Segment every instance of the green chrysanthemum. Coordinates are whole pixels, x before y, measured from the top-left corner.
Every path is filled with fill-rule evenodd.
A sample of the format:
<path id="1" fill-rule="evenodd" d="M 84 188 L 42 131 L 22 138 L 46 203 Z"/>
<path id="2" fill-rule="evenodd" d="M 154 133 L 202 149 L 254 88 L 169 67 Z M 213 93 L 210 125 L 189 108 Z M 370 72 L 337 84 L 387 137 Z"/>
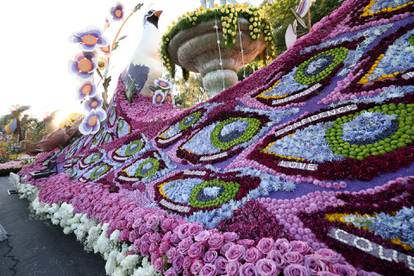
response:
<path id="1" fill-rule="evenodd" d="M 192 191 L 190 195 L 189 202 L 190 206 L 197 208 L 203 208 L 218 207 L 234 198 L 237 194 L 239 190 L 240 186 L 237 182 L 228 182 L 216 179 L 213 180 L 205 181 L 195 187 Z"/>

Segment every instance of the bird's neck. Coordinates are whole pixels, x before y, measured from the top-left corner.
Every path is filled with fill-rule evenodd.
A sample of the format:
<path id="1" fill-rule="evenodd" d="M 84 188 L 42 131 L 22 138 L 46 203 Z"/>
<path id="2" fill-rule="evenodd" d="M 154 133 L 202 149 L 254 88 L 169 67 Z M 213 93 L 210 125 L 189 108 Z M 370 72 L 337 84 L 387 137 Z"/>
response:
<path id="1" fill-rule="evenodd" d="M 145 23 L 141 38 L 141 39 L 137 46 L 133 57 L 132 58 L 132 63 L 136 64 L 140 64 L 143 60 L 148 59 L 155 59 L 160 60 L 159 50 L 161 39 L 161 34 L 159 30 L 153 25 L 149 23 Z"/>

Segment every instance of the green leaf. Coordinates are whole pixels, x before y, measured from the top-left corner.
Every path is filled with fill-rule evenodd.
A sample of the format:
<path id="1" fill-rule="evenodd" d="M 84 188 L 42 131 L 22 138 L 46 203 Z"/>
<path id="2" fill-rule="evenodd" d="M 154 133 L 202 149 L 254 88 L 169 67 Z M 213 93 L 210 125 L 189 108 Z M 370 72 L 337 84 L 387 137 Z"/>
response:
<path id="1" fill-rule="evenodd" d="M 118 40 L 118 42 L 128 37 L 126 36 L 128 35 L 125 35 L 121 36 Z"/>
<path id="2" fill-rule="evenodd" d="M 133 12 L 138 12 L 136 11 L 140 10 L 143 5 L 143 3 L 138 3 L 140 4 L 137 4 L 134 8 Z"/>

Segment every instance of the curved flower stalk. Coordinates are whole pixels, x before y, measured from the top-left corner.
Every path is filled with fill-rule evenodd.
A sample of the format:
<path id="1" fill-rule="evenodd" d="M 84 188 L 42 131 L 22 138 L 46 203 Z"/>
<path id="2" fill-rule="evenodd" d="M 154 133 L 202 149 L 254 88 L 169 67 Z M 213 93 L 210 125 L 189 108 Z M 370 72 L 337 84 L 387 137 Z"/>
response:
<path id="1" fill-rule="evenodd" d="M 86 110 L 90 112 L 83 121 L 79 128 L 82 134 L 86 135 L 96 133 L 100 128 L 100 123 L 106 115 L 104 115 L 108 106 L 108 89 L 111 81 L 111 77 L 109 71 L 110 58 L 114 50 L 118 48 L 120 41 L 126 38 L 126 36 L 120 36 L 124 26 L 131 17 L 144 5 L 139 2 L 124 20 L 124 7 L 119 3 L 110 9 L 110 14 L 113 21 L 122 21 L 122 22 L 110 44 L 103 36 L 104 32 L 111 27 L 111 21 L 106 17 L 105 24 L 102 30 L 98 28 L 91 28 L 73 35 L 72 40 L 74 43 L 78 43 L 83 52 L 77 55 L 71 63 L 72 71 L 81 78 L 86 80 L 80 86 L 78 90 L 78 97 L 84 105 Z M 101 84 L 104 92 L 97 93 L 97 90 Z M 97 86 L 95 79 L 96 75 L 98 78 Z"/>

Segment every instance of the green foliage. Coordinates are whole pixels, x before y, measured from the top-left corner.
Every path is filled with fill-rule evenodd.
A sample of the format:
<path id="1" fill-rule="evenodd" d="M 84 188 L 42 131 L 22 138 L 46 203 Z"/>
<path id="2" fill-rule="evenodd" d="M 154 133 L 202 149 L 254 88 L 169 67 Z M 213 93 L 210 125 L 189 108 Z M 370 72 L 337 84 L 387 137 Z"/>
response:
<path id="1" fill-rule="evenodd" d="M 175 99 L 175 103 L 177 107 L 184 108 L 191 107 L 207 99 L 207 95 L 205 91 L 202 86 L 202 80 L 200 75 L 191 74 L 190 75 L 187 81 L 185 79 L 181 79 L 175 82 L 177 88 L 179 92 Z"/>
<path id="2" fill-rule="evenodd" d="M 271 25 L 273 29 L 273 34 L 275 42 L 277 52 L 280 53 L 286 50 L 285 39 L 285 33 L 288 26 L 290 24 L 294 21 L 295 17 L 291 9 L 295 10 L 300 0 L 278 0 L 271 4 L 263 4 L 262 11 L 263 15 L 266 19 Z M 314 24 L 322 19 L 324 16 L 328 15 L 342 4 L 342 0 L 316 0 L 316 1 L 311 8 L 311 20 L 312 24 Z M 298 28 L 298 36 L 305 35 L 308 31 L 299 25 Z M 307 22 L 307 18 L 304 18 L 304 21 Z"/>
<path id="3" fill-rule="evenodd" d="M 244 66 L 237 72 L 238 78 L 240 81 L 246 78 L 252 74 L 256 71 L 260 69 L 266 65 L 264 61 L 262 60 L 256 60 Z"/>

